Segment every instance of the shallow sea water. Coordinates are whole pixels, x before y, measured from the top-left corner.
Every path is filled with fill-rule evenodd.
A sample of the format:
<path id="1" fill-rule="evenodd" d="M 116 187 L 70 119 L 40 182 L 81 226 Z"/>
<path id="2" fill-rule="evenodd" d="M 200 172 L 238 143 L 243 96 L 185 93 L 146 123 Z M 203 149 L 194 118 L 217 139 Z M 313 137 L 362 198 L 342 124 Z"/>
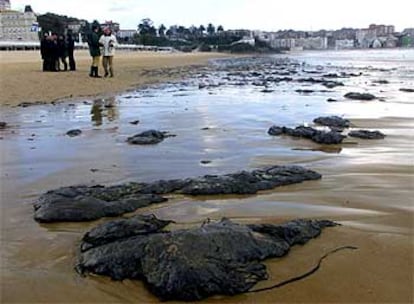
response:
<path id="1" fill-rule="evenodd" d="M 137 211 L 175 220 L 184 228 L 207 218 L 218 219 L 224 216 L 244 222 L 260 221 L 277 222 L 297 217 L 330 218 L 361 231 L 390 233 L 413 238 L 413 159 L 414 93 L 401 92 L 400 88 L 414 88 L 414 51 L 408 50 L 368 51 L 305 52 L 262 58 L 213 61 L 210 68 L 196 71 L 185 80 L 129 91 L 118 96 L 22 108 L 1 107 L 0 121 L 6 121 L 10 127 L 0 131 L 0 149 L 2 285 L 2 302 L 158 302 L 139 282 L 114 282 L 102 277 L 81 278 L 73 271 L 78 243 L 83 234 L 97 223 L 40 225 L 33 221 L 32 202 L 42 193 L 50 189 L 77 184 L 115 184 L 124 182 L 193 177 L 206 174 L 221 174 L 275 164 L 298 164 L 322 173 L 324 179 L 285 187 L 246 197 L 205 197 L 197 198 L 174 196 L 168 203 Z M 339 146 L 321 146 L 307 140 L 268 136 L 267 129 L 274 124 L 294 127 L 303 124 L 312 125 L 315 117 L 337 114 L 351 120 L 354 129 L 361 128 L 381 131 L 388 136 L 383 141 L 370 141 L 348 138 Z M 251 76 L 229 75 L 229 67 L 249 65 L 242 72 L 252 72 L 264 65 L 261 73 L 274 76 L 270 63 L 286 57 L 296 61 L 299 73 L 291 77 L 316 77 L 333 72 L 362 73 L 359 77 L 332 79 L 346 84 L 329 90 L 318 84 L 283 82 L 258 85 Z M 155 146 L 130 146 L 125 141 L 128 137 L 149 129 L 167 131 L 176 135 Z M 350 91 L 369 92 L 380 98 L 373 101 L 348 101 L 342 96 Z M 230 302 L 272 302 L 273 293 L 257 298 L 248 296 L 211 300 Z M 82 136 L 72 138 L 65 135 L 69 129 L 82 129 Z M 316 91 L 309 94 L 296 93 L 297 89 L 311 89 Z M 377 80 L 388 80 L 387 84 L 377 84 Z M 326 102 L 332 97 L 338 102 Z M 264 87 L 271 92 L 263 94 Z"/>

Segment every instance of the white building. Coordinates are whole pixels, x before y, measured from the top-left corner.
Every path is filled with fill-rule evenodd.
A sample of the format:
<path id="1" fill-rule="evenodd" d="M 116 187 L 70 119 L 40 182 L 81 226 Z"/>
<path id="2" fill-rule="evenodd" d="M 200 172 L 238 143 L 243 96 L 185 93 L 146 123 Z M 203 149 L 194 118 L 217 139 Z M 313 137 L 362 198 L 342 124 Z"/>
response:
<path id="1" fill-rule="evenodd" d="M 363 29 L 357 30 L 356 35 L 357 46 L 361 48 L 377 48 L 385 46 L 388 47 L 395 47 L 397 43 L 395 42 L 395 38 L 393 35 L 395 31 L 395 27 L 391 25 L 379 25 L 371 24 L 368 29 Z M 384 43 L 387 39 L 388 43 Z"/>
<path id="2" fill-rule="evenodd" d="M 273 48 L 279 49 L 300 50 L 323 50 L 328 48 L 328 41 L 327 37 L 319 37 L 298 38 L 300 37 L 292 38 L 288 38 L 286 37 L 280 38 L 280 34 L 279 36 L 278 33 L 267 32 L 257 31 L 253 34 L 261 41 L 267 42 Z"/>
<path id="3" fill-rule="evenodd" d="M 15 10 L 5 9 L 0 11 L 0 41 L 38 41 L 39 39 L 38 35 L 39 27 L 36 16 L 30 6 L 26 6 L 24 12 L 14 11 Z M 0 7 L 10 7 L 10 2 L 5 0 L 1 0 Z"/>
<path id="4" fill-rule="evenodd" d="M 138 32 L 136 29 L 132 29 L 128 30 L 119 30 L 116 34 L 117 38 L 122 39 L 128 38 L 129 39 L 133 38 Z"/>
<path id="5" fill-rule="evenodd" d="M 10 1 L 8 0 L 0 0 L 0 11 L 9 10 L 11 9 Z"/>
<path id="6" fill-rule="evenodd" d="M 80 20 L 78 21 L 74 21 L 67 24 L 67 29 L 70 30 L 74 33 L 79 33 L 82 27 L 86 26 L 86 21 L 84 20 Z"/>
<path id="7" fill-rule="evenodd" d="M 335 49 L 353 49 L 355 47 L 355 43 L 353 39 L 341 39 L 339 40 L 335 40 Z"/>
<path id="8" fill-rule="evenodd" d="M 293 38 L 277 38 L 270 41 L 270 43 L 271 47 L 277 49 L 286 49 L 291 50 L 296 48 L 295 39 Z"/>
<path id="9" fill-rule="evenodd" d="M 328 48 L 328 41 L 327 37 L 311 37 L 307 38 L 303 38 L 295 39 L 295 47 L 303 48 L 305 50 L 323 50 Z"/>

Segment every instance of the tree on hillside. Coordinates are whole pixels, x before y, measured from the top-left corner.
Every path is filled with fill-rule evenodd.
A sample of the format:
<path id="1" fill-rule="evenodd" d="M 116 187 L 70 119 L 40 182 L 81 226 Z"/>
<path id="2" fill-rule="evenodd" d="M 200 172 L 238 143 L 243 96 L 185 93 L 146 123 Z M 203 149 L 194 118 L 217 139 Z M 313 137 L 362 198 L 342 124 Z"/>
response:
<path id="1" fill-rule="evenodd" d="M 185 30 L 186 30 L 184 26 L 178 26 L 177 30 L 177 34 L 178 34 L 180 38 L 183 38 L 185 34 Z"/>
<path id="2" fill-rule="evenodd" d="M 157 31 L 153 24 L 152 20 L 148 18 L 144 18 L 138 26 L 138 30 L 140 39 L 140 42 L 145 45 L 149 45 L 153 42 L 155 37 L 156 37 Z"/>
<path id="3" fill-rule="evenodd" d="M 215 28 L 213 24 L 211 23 L 209 23 L 207 28 L 207 32 L 211 37 L 215 32 Z"/>
<path id="4" fill-rule="evenodd" d="M 88 34 L 90 30 L 90 24 L 85 20 L 67 16 L 63 15 L 59 15 L 52 13 L 47 13 L 42 15 L 37 16 L 38 21 L 39 25 L 42 30 L 41 36 L 43 36 L 43 33 L 54 32 L 58 34 L 65 34 L 69 27 L 69 25 L 77 25 L 80 27 L 78 31 L 73 32 L 73 33 L 77 40 L 78 33 L 82 34 L 82 39 L 86 39 Z"/>
<path id="5" fill-rule="evenodd" d="M 208 23 L 207 31 L 204 25 L 186 27 L 182 25 L 172 25 L 167 29 L 163 23 L 157 29 L 154 25 L 154 23 L 149 17 L 141 20 L 138 26 L 138 32 L 132 39 L 133 43 L 138 44 L 158 46 L 168 46 L 176 48 L 182 51 L 191 51 L 195 49 L 203 51 L 211 51 L 211 46 L 229 51 L 232 43 L 241 39 L 243 35 L 229 32 L 224 32 L 224 27 L 220 25 L 216 28 L 212 23 Z"/>
<path id="6" fill-rule="evenodd" d="M 166 26 L 165 28 L 164 24 L 161 24 L 158 29 L 158 33 L 160 37 L 164 37 L 165 36 Z"/>
<path id="7" fill-rule="evenodd" d="M 205 25 L 200 25 L 198 29 L 201 37 L 202 36 L 203 36 L 204 33 L 206 29 L 204 26 Z"/>
<path id="8" fill-rule="evenodd" d="M 199 31 L 198 28 L 193 25 L 189 27 L 188 30 L 190 34 L 191 35 L 195 37 L 197 36 Z"/>
<path id="9" fill-rule="evenodd" d="M 143 19 L 142 19 L 140 24 L 138 26 L 138 31 L 140 35 L 156 35 L 156 30 L 153 24 L 153 21 L 149 18 L 145 18 Z"/>
<path id="10" fill-rule="evenodd" d="M 78 19 L 61 15 L 54 14 L 52 13 L 47 13 L 43 15 L 39 15 L 37 18 L 39 23 L 39 25 L 42 29 L 43 32 L 55 32 L 59 34 L 63 34 L 64 33 L 66 28 L 67 28 L 68 23 L 75 21 L 79 21 Z"/>

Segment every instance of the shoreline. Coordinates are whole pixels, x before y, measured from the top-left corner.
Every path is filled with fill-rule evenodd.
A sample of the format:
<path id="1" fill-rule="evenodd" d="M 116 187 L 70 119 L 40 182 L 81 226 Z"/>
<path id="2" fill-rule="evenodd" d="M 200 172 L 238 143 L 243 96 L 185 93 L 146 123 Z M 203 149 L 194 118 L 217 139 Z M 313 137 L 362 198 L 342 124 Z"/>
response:
<path id="1" fill-rule="evenodd" d="M 158 83 L 179 78 L 186 74 L 186 69 L 196 66 L 206 66 L 209 60 L 234 56 L 230 54 L 216 53 L 164 53 L 119 51 L 115 54 L 114 61 L 115 77 L 98 79 L 89 77 L 90 56 L 87 50 L 75 52 L 77 71 L 57 72 L 41 72 L 41 60 L 39 51 L 26 51 L 0 52 L 0 85 L 3 89 L 0 98 L 0 106 L 16 106 L 20 104 L 42 104 L 103 96 L 110 96 L 146 85 Z M 155 76 L 144 75 L 149 71 L 157 71 Z M 103 74 L 101 66 L 99 72 Z"/>

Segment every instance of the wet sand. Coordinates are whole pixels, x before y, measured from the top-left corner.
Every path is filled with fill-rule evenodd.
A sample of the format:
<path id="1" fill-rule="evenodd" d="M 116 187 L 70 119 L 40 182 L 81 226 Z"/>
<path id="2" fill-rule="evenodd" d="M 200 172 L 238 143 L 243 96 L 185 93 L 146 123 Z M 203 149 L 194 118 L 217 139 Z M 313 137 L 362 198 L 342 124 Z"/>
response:
<path id="1" fill-rule="evenodd" d="M 39 51 L 22 51 L 0 52 L 0 86 L 2 90 L 0 97 L 0 105 L 15 105 L 25 102 L 31 103 L 36 102 L 50 102 L 65 99 L 98 95 L 112 94 L 147 84 L 159 82 L 174 78 L 181 77 L 183 73 L 180 68 L 186 71 L 186 67 L 193 65 L 204 65 L 212 58 L 228 57 L 228 54 L 206 53 L 177 53 L 155 52 L 135 52 L 118 50 L 114 59 L 115 78 L 97 79 L 88 77 L 91 60 L 88 51 L 84 50 L 75 51 L 75 59 L 77 66 L 77 72 L 41 72 L 42 64 Z M 103 76 L 103 68 L 99 66 L 100 75 Z M 159 73 L 147 73 L 155 70 Z"/>
<path id="2" fill-rule="evenodd" d="M 357 251 L 342 251 L 330 256 L 313 276 L 272 291 L 228 297 L 214 297 L 203 301 L 209 303 L 413 303 L 414 231 L 412 190 L 414 185 L 413 173 L 413 118 L 385 116 L 370 118 L 367 111 L 348 119 L 360 128 L 377 128 L 388 135 L 384 141 L 351 140 L 357 144 L 343 145 L 339 152 L 318 151 L 319 146 L 304 140 L 285 139 L 277 140 L 264 133 L 272 122 L 263 109 L 259 121 L 240 105 L 228 110 L 213 106 L 210 99 L 201 99 L 197 104 L 173 102 L 173 95 L 184 92 L 177 90 L 163 99 L 159 96 L 145 99 L 135 107 L 128 103 L 129 93 L 124 94 L 113 113 L 105 110 L 102 124 L 98 125 L 87 116 L 90 105 L 71 106 L 67 105 L 30 107 L 15 113 L 14 109 L 2 108 L 4 116 L 11 121 L 12 128 L 1 134 L 1 252 L 1 303 L 159 303 L 157 299 L 147 291 L 141 282 L 130 281 L 114 282 L 107 278 L 94 276 L 79 277 L 73 268 L 76 263 L 77 246 L 83 234 L 102 220 L 93 223 L 40 225 L 33 221 L 32 202 L 46 190 L 76 184 L 115 184 L 134 180 L 144 181 L 195 176 L 206 174 L 220 174 L 274 164 L 300 164 L 323 174 L 322 180 L 288 186 L 246 197 L 210 197 L 192 198 L 176 195 L 166 203 L 140 210 L 136 213 L 153 213 L 160 217 L 178 221 L 174 228 L 190 227 L 208 218 L 217 219 L 225 216 L 241 222 L 260 222 L 277 223 L 296 218 L 326 218 L 340 222 L 342 226 L 325 230 L 320 237 L 303 246 L 295 247 L 285 258 L 266 261 L 270 277 L 268 281 L 260 282 L 254 289 L 268 286 L 303 273 L 313 267 L 324 253 L 341 246 L 358 246 Z M 144 127 L 158 127 L 177 132 L 178 136 L 157 146 L 138 149 L 125 146 L 124 139 L 136 129 L 128 123 L 136 117 Z M 63 136 L 69 127 L 82 127 L 84 136 L 73 140 Z M 211 164 L 203 165 L 200 160 L 211 160 Z"/>

